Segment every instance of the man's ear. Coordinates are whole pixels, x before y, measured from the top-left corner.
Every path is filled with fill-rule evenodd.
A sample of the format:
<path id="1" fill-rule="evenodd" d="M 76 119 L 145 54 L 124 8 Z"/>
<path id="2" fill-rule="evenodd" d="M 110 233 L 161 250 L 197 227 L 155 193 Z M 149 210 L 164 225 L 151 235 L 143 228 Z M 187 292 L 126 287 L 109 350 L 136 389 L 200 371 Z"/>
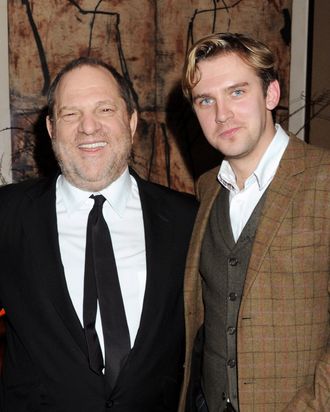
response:
<path id="1" fill-rule="evenodd" d="M 132 139 L 132 144 L 133 142 L 133 138 L 136 131 L 138 120 L 138 115 L 136 110 L 134 110 L 134 112 L 132 114 L 129 123 L 130 121 L 130 127 Z"/>
<path id="2" fill-rule="evenodd" d="M 52 140 L 53 136 L 53 132 L 54 133 L 53 129 L 53 125 L 52 121 L 49 116 L 50 115 L 47 115 L 46 120 L 46 125 L 49 136 Z"/>
<path id="3" fill-rule="evenodd" d="M 279 83 L 276 79 L 269 84 L 267 91 L 266 100 L 266 107 L 268 110 L 272 110 L 278 105 L 280 98 L 280 88 Z"/>

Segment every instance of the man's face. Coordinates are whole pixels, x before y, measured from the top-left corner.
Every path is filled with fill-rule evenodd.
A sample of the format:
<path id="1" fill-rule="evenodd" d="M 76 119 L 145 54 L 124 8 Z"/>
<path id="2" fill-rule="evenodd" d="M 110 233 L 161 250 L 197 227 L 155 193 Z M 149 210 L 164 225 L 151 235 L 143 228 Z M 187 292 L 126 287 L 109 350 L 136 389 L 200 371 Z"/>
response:
<path id="1" fill-rule="evenodd" d="M 279 89 L 277 80 L 271 83 L 265 97 L 261 80 L 252 69 L 239 57 L 235 54 L 231 53 L 202 61 L 198 63 L 201 79 L 192 90 L 193 106 L 205 136 L 210 144 L 219 151 L 233 164 L 241 164 L 242 162 L 255 163 L 260 159 L 275 134 L 271 111 L 277 104 L 279 99 Z"/>
<path id="2" fill-rule="evenodd" d="M 63 174 L 71 184 L 81 189 L 91 191 L 98 191 L 109 185 L 121 175 L 126 168 L 132 145 L 133 136 L 136 128 L 137 118 L 136 112 L 129 118 L 124 100 L 120 95 L 118 86 L 112 75 L 102 67 L 94 67 L 85 65 L 74 69 L 63 76 L 57 88 L 55 97 L 54 118 L 52 122 L 47 117 L 47 128 L 52 140 L 53 150 L 58 160 Z"/>

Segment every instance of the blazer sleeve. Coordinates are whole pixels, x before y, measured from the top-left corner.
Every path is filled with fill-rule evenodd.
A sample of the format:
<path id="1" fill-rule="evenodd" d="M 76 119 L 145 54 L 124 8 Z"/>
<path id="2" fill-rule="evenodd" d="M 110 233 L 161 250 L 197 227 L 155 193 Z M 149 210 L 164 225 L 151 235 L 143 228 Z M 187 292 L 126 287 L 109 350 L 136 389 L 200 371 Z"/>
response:
<path id="1" fill-rule="evenodd" d="M 330 411 L 330 336 L 329 334 L 326 348 L 315 367 L 314 382 L 310 387 L 306 387 L 301 388 L 290 402 L 284 409 L 283 412 L 325 412 Z M 323 153 L 325 158 L 328 161 L 323 161 L 324 165 L 326 165 L 325 172 L 318 177 L 318 181 L 321 182 L 329 182 L 329 161 L 330 157 L 328 153 Z M 330 268 L 328 268 L 328 307 L 330 308 Z M 327 220 L 329 223 L 329 209 L 326 204 L 324 208 L 327 214 Z M 328 311 L 328 326 L 330 323 L 330 309 Z M 324 185 L 328 191 L 328 183 Z M 330 247 L 329 246 L 328 252 L 330 256 Z M 322 159 L 318 164 L 322 164 Z M 321 166 L 320 170 L 324 169 Z M 329 255 L 327 260 L 330 260 Z"/>
<path id="2" fill-rule="evenodd" d="M 328 341 L 327 351 L 323 355 L 317 365 L 315 371 L 315 376 L 314 385 L 311 387 L 305 387 L 300 390 L 289 404 L 284 408 L 283 412 L 323 412 L 330 411 L 330 341 Z"/>

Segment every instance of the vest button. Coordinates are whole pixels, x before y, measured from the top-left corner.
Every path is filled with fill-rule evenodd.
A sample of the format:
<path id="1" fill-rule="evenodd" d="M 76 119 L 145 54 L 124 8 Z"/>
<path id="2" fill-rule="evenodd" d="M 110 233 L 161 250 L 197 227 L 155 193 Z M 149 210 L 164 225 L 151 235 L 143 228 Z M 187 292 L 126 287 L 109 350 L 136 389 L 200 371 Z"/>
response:
<path id="1" fill-rule="evenodd" d="M 239 262 L 237 258 L 233 257 L 229 258 L 229 265 L 232 266 L 236 266 Z"/>
<path id="2" fill-rule="evenodd" d="M 108 400 L 105 404 L 106 408 L 110 408 L 114 405 L 114 401 L 112 400 Z"/>
<path id="3" fill-rule="evenodd" d="M 227 331 L 230 335 L 234 335 L 236 332 L 236 328 L 234 327 L 229 327 L 228 326 Z"/>
<path id="4" fill-rule="evenodd" d="M 230 368 L 234 368 L 236 365 L 236 361 L 233 359 L 229 359 L 231 360 L 228 360 L 227 364 Z"/>
<path id="5" fill-rule="evenodd" d="M 230 294 L 229 292 L 229 297 L 230 301 L 235 301 L 237 298 L 237 294 L 235 292 L 231 292 Z"/>

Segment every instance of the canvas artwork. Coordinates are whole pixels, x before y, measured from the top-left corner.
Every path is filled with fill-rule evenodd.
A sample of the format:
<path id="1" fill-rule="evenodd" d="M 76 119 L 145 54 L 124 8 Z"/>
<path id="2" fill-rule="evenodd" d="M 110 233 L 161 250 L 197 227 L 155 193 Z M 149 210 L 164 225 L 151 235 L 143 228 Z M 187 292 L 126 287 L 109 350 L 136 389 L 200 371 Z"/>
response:
<path id="1" fill-rule="evenodd" d="M 135 137 L 131 164 L 142 177 L 179 190 L 193 193 L 195 180 L 201 173 L 219 163 L 219 154 L 214 152 L 205 141 L 190 106 L 182 97 L 180 79 L 184 58 L 187 50 L 194 41 L 212 32 L 242 32 L 251 34 L 270 45 L 278 56 L 282 91 L 281 103 L 276 114 L 278 120 L 285 125 L 288 114 L 288 101 L 290 58 L 290 40 L 292 0 L 96 0 L 8 0 L 9 58 L 12 150 L 12 165 L 14 181 L 52 173 L 55 163 L 45 125 L 47 90 L 52 78 L 61 67 L 72 59 L 82 55 L 99 57 L 111 64 L 130 81 L 137 95 L 140 114 L 139 128 Z"/>

